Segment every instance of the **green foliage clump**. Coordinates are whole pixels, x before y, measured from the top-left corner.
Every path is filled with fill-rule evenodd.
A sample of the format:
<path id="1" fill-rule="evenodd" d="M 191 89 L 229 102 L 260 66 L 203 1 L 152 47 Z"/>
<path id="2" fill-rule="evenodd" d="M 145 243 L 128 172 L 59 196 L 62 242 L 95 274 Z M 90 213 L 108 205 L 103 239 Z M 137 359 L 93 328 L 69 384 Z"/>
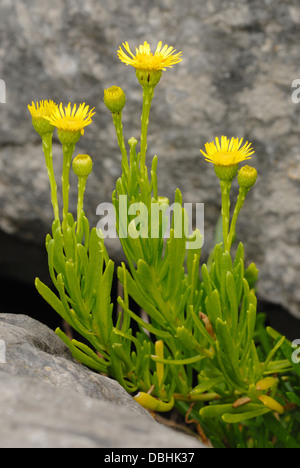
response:
<path id="1" fill-rule="evenodd" d="M 86 155 L 80 155 L 73 165 L 78 176 L 78 199 L 77 218 L 68 212 L 69 172 L 76 143 L 72 139 L 72 127 L 64 126 L 63 217 L 59 216 L 55 178 L 52 163 L 52 128 L 41 134 L 50 182 L 55 219 L 46 241 L 50 273 L 56 293 L 37 279 L 36 286 L 40 294 L 67 323 L 83 337 L 83 342 L 69 339 L 60 328 L 56 332 L 67 345 L 76 359 L 92 369 L 116 379 L 141 404 L 153 412 L 168 412 L 175 408 L 192 421 L 201 439 L 209 439 L 214 447 L 262 448 L 267 447 L 300 448 L 300 410 L 299 385 L 300 369 L 292 360 L 292 344 L 276 331 L 265 325 L 265 317 L 257 312 L 255 285 L 258 273 L 254 263 L 245 268 L 243 243 L 239 243 L 233 256 L 232 249 L 237 219 L 248 192 L 256 180 L 256 170 L 247 166 L 238 172 L 238 163 L 250 157 L 250 144 L 242 145 L 242 140 L 223 138 L 206 146 L 208 160 L 213 163 L 220 182 L 222 202 L 221 217 L 221 235 L 206 263 L 201 262 L 202 234 L 196 229 L 192 235 L 186 235 L 187 215 L 179 188 L 175 191 L 173 216 L 169 235 L 165 236 L 167 229 L 166 215 L 170 209 L 170 201 L 158 194 L 157 176 L 158 158 L 154 157 L 149 171 L 146 163 L 147 137 L 150 109 L 157 80 L 151 85 L 151 79 L 143 85 L 140 149 L 136 139 L 132 138 L 125 144 L 122 125 L 122 111 L 126 101 L 124 92 L 116 87 L 105 92 L 105 102 L 111 111 L 122 158 L 122 171 L 112 195 L 116 216 L 116 227 L 127 262 L 117 268 L 117 277 L 123 289 L 122 297 L 117 298 L 118 313 L 112 299 L 112 289 L 115 267 L 106 250 L 103 233 L 90 226 L 82 207 L 87 179 L 92 169 L 91 159 Z M 235 175 L 241 188 L 230 220 L 230 188 Z M 142 315 L 132 309 L 132 300 L 141 308 Z M 77 142 L 80 132 L 79 119 L 75 137 Z M 111 96 L 114 100 L 112 106 L 107 102 Z"/>

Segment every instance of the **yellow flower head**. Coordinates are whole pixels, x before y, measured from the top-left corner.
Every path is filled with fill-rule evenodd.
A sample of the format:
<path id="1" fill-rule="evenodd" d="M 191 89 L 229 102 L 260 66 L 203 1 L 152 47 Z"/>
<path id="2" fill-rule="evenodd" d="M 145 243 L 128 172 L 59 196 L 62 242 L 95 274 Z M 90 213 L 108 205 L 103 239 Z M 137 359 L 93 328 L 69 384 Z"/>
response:
<path id="1" fill-rule="evenodd" d="M 72 109 L 70 102 L 65 108 L 61 103 L 59 107 L 52 113 L 50 117 L 46 117 L 49 122 L 56 127 L 58 131 L 59 137 L 62 143 L 70 143 L 77 142 L 80 136 L 84 134 L 84 128 L 92 123 L 92 116 L 95 114 L 94 109 L 90 110 L 88 106 L 84 103 L 80 104 L 78 109 L 75 103 Z"/>
<path id="2" fill-rule="evenodd" d="M 226 136 L 221 136 L 221 143 L 217 137 L 214 142 L 208 143 L 205 145 L 206 153 L 200 150 L 205 157 L 206 161 L 210 162 L 217 166 L 233 166 L 238 164 L 238 163 L 251 158 L 251 156 L 254 152 L 251 146 L 251 143 L 246 142 L 242 147 L 243 139 L 233 138 L 232 137 L 230 141 Z"/>
<path id="3" fill-rule="evenodd" d="M 39 102 L 33 103 L 27 106 L 31 114 L 32 118 L 32 122 L 35 129 L 41 136 L 47 133 L 53 132 L 54 126 L 49 123 L 48 118 L 56 111 L 58 107 L 56 103 L 52 100 L 42 100 Z"/>
<path id="4" fill-rule="evenodd" d="M 151 52 L 150 45 L 145 41 L 143 45 L 140 45 L 138 49 L 136 47 L 136 54 L 134 55 L 131 51 L 128 42 L 122 43 L 125 52 L 120 45 L 118 52 L 118 56 L 121 61 L 127 65 L 133 66 L 136 70 L 151 71 L 156 71 L 161 70 L 165 71 L 167 67 L 171 67 L 175 64 L 179 63 L 182 59 L 181 56 L 182 52 L 174 53 L 177 51 L 167 45 L 162 46 L 162 42 L 160 41 L 157 46 L 156 50 L 154 54 Z"/>
<path id="5" fill-rule="evenodd" d="M 89 110 L 89 106 L 85 105 L 84 103 L 79 105 L 78 110 L 76 103 L 71 109 L 71 102 L 64 109 L 62 103 L 61 103 L 59 107 L 57 107 L 51 115 L 47 120 L 58 129 L 73 132 L 81 131 L 85 127 L 92 123 L 91 117 L 95 114 L 94 109 Z"/>
<path id="6" fill-rule="evenodd" d="M 41 100 L 40 102 L 32 103 L 33 104 L 27 106 L 33 119 L 49 117 L 57 108 L 57 104 L 52 100 Z"/>

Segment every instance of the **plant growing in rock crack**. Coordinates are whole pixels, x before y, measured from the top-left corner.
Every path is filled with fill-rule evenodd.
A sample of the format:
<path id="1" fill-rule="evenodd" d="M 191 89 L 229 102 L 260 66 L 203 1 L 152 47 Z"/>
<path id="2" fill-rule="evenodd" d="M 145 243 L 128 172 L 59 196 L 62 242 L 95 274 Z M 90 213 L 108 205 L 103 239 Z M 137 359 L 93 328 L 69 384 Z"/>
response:
<path id="1" fill-rule="evenodd" d="M 239 243 L 235 255 L 231 253 L 237 219 L 248 192 L 256 182 L 257 171 L 249 166 L 238 167 L 240 162 L 250 159 L 254 152 L 250 143 L 243 143 L 243 139 L 223 137 L 205 145 L 204 156 L 214 167 L 221 189 L 222 242 L 216 244 L 207 263 L 201 264 L 201 233 L 197 230 L 190 236 L 186 234 L 187 215 L 180 190 L 176 189 L 170 234 L 166 236 L 169 201 L 158 193 L 157 176 L 158 157 L 154 156 L 150 169 L 147 165 L 147 138 L 150 110 L 155 88 L 162 76 L 163 71 L 181 61 L 181 53 L 159 42 L 154 54 L 146 41 L 133 55 L 127 42 L 118 51 L 119 60 L 134 67 L 143 92 L 140 144 L 138 152 L 138 140 L 131 138 L 126 146 L 122 124 L 122 112 L 127 99 L 123 90 L 115 86 L 104 91 L 104 101 L 112 116 L 122 157 L 122 172 L 112 196 L 116 217 L 116 227 L 127 261 L 118 268 L 117 275 L 123 287 L 123 296 L 117 299 L 122 312 L 115 315 L 111 293 L 115 265 L 106 251 L 103 233 L 89 226 L 83 206 L 86 183 L 93 165 L 90 155 L 78 155 L 72 160 L 76 144 L 92 121 L 94 111 L 84 104 L 64 107 L 51 101 L 42 101 L 29 107 L 34 127 L 41 137 L 49 176 L 54 217 L 52 232 L 46 239 L 50 273 L 56 294 L 37 278 L 36 287 L 42 296 L 91 346 L 70 338 L 59 328 L 55 331 L 67 345 L 76 359 L 92 369 L 115 378 L 143 406 L 153 412 L 169 412 L 175 407 L 185 416 L 187 423 L 193 423 L 202 439 L 209 438 L 215 447 L 300 447 L 300 400 L 298 396 L 300 369 L 293 363 L 290 343 L 276 331 L 264 325 L 264 317 L 257 313 L 257 302 L 254 288 L 258 273 L 254 263 L 245 268 L 243 243 Z M 63 211 L 60 215 L 55 175 L 52 162 L 52 138 L 55 127 L 62 146 L 63 159 L 62 182 Z M 69 210 L 69 176 L 71 165 L 78 178 L 78 203 L 76 220 Z M 231 215 L 231 185 L 236 176 L 239 186 L 239 194 Z M 147 314 L 147 318 L 131 310 L 130 297 Z"/>

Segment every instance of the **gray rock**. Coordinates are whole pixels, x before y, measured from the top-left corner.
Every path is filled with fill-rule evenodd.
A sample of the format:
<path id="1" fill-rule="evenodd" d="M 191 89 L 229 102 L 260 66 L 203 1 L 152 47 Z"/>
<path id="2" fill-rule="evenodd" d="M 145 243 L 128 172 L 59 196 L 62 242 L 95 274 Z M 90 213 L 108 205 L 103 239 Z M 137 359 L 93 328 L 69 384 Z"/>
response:
<path id="1" fill-rule="evenodd" d="M 174 431 L 158 423 L 115 381 L 91 371 L 75 361 L 64 344 L 52 330 L 37 321 L 22 315 L 0 314 L 0 448 L 7 448 L 173 448 L 203 448 L 202 444 L 192 437 Z"/>
<path id="2" fill-rule="evenodd" d="M 117 407 L 112 403 L 81 396 L 72 390 L 54 389 L 50 386 L 39 381 L 34 382 L 32 379 L 22 378 L 1 372 L 0 389 L 1 393 L 0 404 L 1 425 L 0 430 L 0 448 L 100 448 L 104 449 L 123 448 L 181 448 L 197 449 L 204 448 L 201 444 L 191 437 L 179 434 L 145 417 L 145 415 L 137 414 L 122 406 Z"/>
<path id="3" fill-rule="evenodd" d="M 94 158 L 94 172 L 89 181 L 86 199 L 86 211 L 93 225 L 97 224 L 96 208 L 99 203 L 109 200 L 120 171 L 120 156 L 110 116 L 102 102 L 103 89 L 114 84 L 121 85 L 127 94 L 127 104 L 124 111 L 124 127 L 126 138 L 139 137 L 139 111 L 141 107 L 141 94 L 133 69 L 120 63 L 116 54 L 119 45 L 127 39 L 132 47 L 148 40 L 154 48 L 159 39 L 183 51 L 184 62 L 165 73 L 156 91 L 151 117 L 149 141 L 149 162 L 154 153 L 159 155 L 159 192 L 172 200 L 176 187 L 181 188 L 185 202 L 205 202 L 205 234 L 204 259 L 212 245 L 213 231 L 219 215 L 220 201 L 218 184 L 212 167 L 201 158 L 199 150 L 207 142 L 221 135 L 244 137 L 252 142 L 256 152 L 252 161 L 260 173 L 257 185 L 249 195 L 238 225 L 238 237 L 245 242 L 247 261 L 256 263 L 260 271 L 258 293 L 261 299 L 281 305 L 295 315 L 300 317 L 300 294 L 297 280 L 300 270 L 299 239 L 300 225 L 299 190 L 299 106 L 291 101 L 293 79 L 299 78 L 299 56 L 298 35 L 300 8 L 298 0 L 188 0 L 184 2 L 167 0 L 125 0 L 121 2 L 114 0 L 61 1 L 27 0 L 20 2 L 2 1 L 0 33 L 0 77 L 7 83 L 7 104 L 1 104 L 0 143 L 0 230 L 41 247 L 52 222 L 47 178 L 39 139 L 31 127 L 27 106 L 32 100 L 51 98 L 59 102 L 85 102 L 97 108 L 94 122 L 79 143 L 76 152 L 89 152 Z M 107 244 L 111 255 L 117 261 L 123 258 L 117 241 Z M 60 145 L 55 143 L 55 164 L 58 175 L 61 162 Z M 71 208 L 76 208 L 76 184 L 73 178 Z M 37 273 L 27 274 L 29 279 Z M 32 270 L 38 267 L 32 262 Z"/>

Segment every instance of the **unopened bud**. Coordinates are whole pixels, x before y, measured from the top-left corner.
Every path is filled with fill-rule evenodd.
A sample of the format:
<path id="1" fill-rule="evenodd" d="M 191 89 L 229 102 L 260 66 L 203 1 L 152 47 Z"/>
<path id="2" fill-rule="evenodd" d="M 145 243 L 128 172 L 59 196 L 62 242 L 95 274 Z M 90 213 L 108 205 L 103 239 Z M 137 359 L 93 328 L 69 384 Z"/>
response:
<path id="1" fill-rule="evenodd" d="M 92 171 L 93 164 L 92 160 L 90 156 L 86 154 L 80 154 L 74 158 L 72 165 L 74 173 L 79 177 L 88 177 Z"/>
<path id="2" fill-rule="evenodd" d="M 170 202 L 168 198 L 163 196 L 159 196 L 158 198 L 158 202 L 160 205 L 164 204 L 168 204 L 168 206 Z"/>
<path id="3" fill-rule="evenodd" d="M 239 171 L 237 177 L 239 185 L 244 188 L 249 189 L 256 183 L 257 177 L 257 173 L 256 169 L 250 166 L 246 165 L 247 166 L 243 166 Z"/>
<path id="4" fill-rule="evenodd" d="M 116 86 L 113 86 L 109 88 L 104 90 L 104 102 L 106 106 L 111 112 L 115 114 L 120 113 L 123 109 L 125 105 L 126 101 L 126 97 L 124 92 L 121 88 Z"/>

